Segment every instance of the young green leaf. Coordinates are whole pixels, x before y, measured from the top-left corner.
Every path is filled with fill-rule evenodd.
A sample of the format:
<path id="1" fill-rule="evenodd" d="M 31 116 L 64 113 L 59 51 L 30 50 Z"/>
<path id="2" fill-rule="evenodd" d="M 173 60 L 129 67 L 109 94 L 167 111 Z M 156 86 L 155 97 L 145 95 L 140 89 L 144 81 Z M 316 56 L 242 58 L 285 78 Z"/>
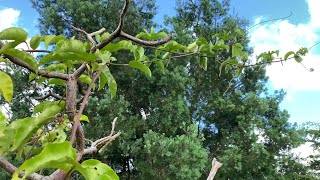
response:
<path id="1" fill-rule="evenodd" d="M 84 121 L 89 123 L 90 122 L 89 118 L 85 115 L 82 114 L 80 117 L 80 121 Z M 77 118 L 77 114 L 74 119 L 74 122 Z"/>
<path id="2" fill-rule="evenodd" d="M 30 46 L 32 49 L 36 49 L 39 45 L 41 41 L 41 36 L 37 35 L 36 35 L 32 37 L 30 41 Z"/>
<path id="3" fill-rule="evenodd" d="M 301 63 L 303 60 L 301 56 L 296 54 L 295 53 L 294 58 L 296 61 L 296 62 Z"/>
<path id="4" fill-rule="evenodd" d="M 30 82 L 36 78 L 37 78 L 38 75 L 33 73 L 30 73 L 29 78 L 28 82 L 29 81 Z"/>
<path id="5" fill-rule="evenodd" d="M 290 51 L 286 53 L 284 57 L 284 60 L 287 60 L 288 59 L 290 55 L 295 55 L 295 52 L 291 51 Z"/>
<path id="6" fill-rule="evenodd" d="M 98 160 L 93 159 L 89 159 L 89 160 L 84 161 L 81 165 L 82 168 L 77 168 L 77 169 L 86 179 L 90 179 L 111 180 L 119 180 L 119 178 L 117 174 L 112 170 L 112 168 L 107 165 L 103 163 Z"/>
<path id="7" fill-rule="evenodd" d="M 152 26 L 149 34 L 145 29 L 144 31 L 146 32 L 142 32 L 140 33 L 135 37 L 140 38 L 144 38 L 150 41 L 151 40 L 162 38 L 166 38 L 167 36 L 168 35 L 164 32 L 154 33 L 154 29 Z"/>
<path id="8" fill-rule="evenodd" d="M 54 85 L 65 86 L 65 81 L 60 79 L 54 78 L 50 78 L 47 84 L 50 85 Z"/>
<path id="9" fill-rule="evenodd" d="M 19 42 L 19 43 L 25 41 L 27 39 L 28 33 L 24 30 L 21 28 L 13 27 L 9 27 L 11 28 L 4 29 L 4 30 L 0 32 L 0 40 L 13 40 Z"/>
<path id="10" fill-rule="evenodd" d="M 1 93 L 3 97 L 4 97 L 6 101 L 10 102 L 12 100 L 13 94 L 13 83 L 11 77 L 7 74 L 0 70 L 0 82 L 1 80 L 0 87 L 0 95 Z"/>
<path id="11" fill-rule="evenodd" d="M 3 134 L 3 132 L 6 126 L 7 120 L 3 113 L 2 112 L 1 110 L 0 113 L 0 138 Z"/>
<path id="12" fill-rule="evenodd" d="M 36 114 L 43 111 L 47 108 L 49 108 L 53 106 L 58 106 L 61 108 L 59 109 L 64 109 L 65 103 L 65 101 L 58 100 L 60 101 L 44 101 L 35 106 L 33 113 L 34 114 Z"/>
<path id="13" fill-rule="evenodd" d="M 243 46 L 239 43 L 235 43 L 237 44 L 232 45 L 232 57 L 242 57 L 243 55 L 243 50 L 242 52 Z"/>
<path id="14" fill-rule="evenodd" d="M 108 83 L 109 90 L 111 95 L 111 99 L 112 98 L 116 95 L 117 89 L 117 84 L 115 80 L 108 67 L 107 67 L 103 69 L 102 76 L 105 76 L 102 78 L 105 78 L 107 83 Z"/>
<path id="15" fill-rule="evenodd" d="M 144 72 L 150 77 L 151 77 L 151 70 L 144 64 L 142 62 L 133 60 L 134 61 L 130 61 L 128 65 L 131 67 L 139 69 Z"/>
<path id="16" fill-rule="evenodd" d="M 61 36 L 47 35 L 46 36 L 42 36 L 41 38 L 42 39 L 40 40 L 45 42 L 45 46 L 47 50 L 49 48 L 47 47 L 53 43 L 56 43 L 62 40 L 66 39 L 65 36 L 59 35 Z"/>
<path id="17" fill-rule="evenodd" d="M 165 69 L 163 61 L 160 59 L 153 59 L 153 60 L 157 66 L 163 74 L 165 73 Z"/>
<path id="18" fill-rule="evenodd" d="M 199 60 L 199 64 L 206 72 L 207 68 L 207 64 L 208 58 L 206 57 L 200 57 Z"/>
<path id="19" fill-rule="evenodd" d="M 196 42 L 192 43 L 187 46 L 186 52 L 196 52 L 198 50 L 198 46 Z"/>
<path id="20" fill-rule="evenodd" d="M 45 168 L 52 168 L 61 169 L 67 172 L 75 165 L 77 165 L 76 158 L 76 153 L 75 149 L 71 146 L 70 142 L 65 142 L 61 143 L 50 143 L 46 146 L 44 148 L 41 152 L 41 153 L 32 158 L 25 161 L 15 172 L 12 177 L 13 180 L 19 180 L 19 173 L 24 170 L 24 174 L 22 178 L 24 179 L 30 174 L 38 171 Z"/>
<path id="21" fill-rule="evenodd" d="M 90 84 L 92 80 L 89 76 L 82 74 L 79 78 L 81 81 L 87 84 Z"/>

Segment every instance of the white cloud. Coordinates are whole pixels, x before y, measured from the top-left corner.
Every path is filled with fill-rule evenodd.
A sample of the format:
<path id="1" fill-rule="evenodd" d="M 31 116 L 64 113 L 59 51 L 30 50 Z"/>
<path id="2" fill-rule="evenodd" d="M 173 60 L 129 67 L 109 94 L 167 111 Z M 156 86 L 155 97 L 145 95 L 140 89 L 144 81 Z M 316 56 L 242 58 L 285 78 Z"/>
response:
<path id="1" fill-rule="evenodd" d="M 20 15 L 20 11 L 12 9 L 13 8 L 5 8 L 7 9 L 0 10 L 0 30 L 2 30 L 9 27 L 16 26 Z"/>
<path id="2" fill-rule="evenodd" d="M 307 0 L 310 15 L 310 19 L 308 23 L 293 24 L 286 20 L 281 20 L 269 23 L 263 25 L 259 25 L 250 33 L 252 46 L 254 46 L 255 55 L 271 50 L 280 50 L 280 57 L 283 57 L 285 53 L 292 50 L 295 51 L 302 47 L 310 47 L 319 41 L 320 41 L 320 35 L 316 33 L 320 27 L 320 11 L 316 8 L 320 6 L 320 0 Z M 290 98 L 290 93 L 295 93 L 300 91 L 313 90 L 320 90 L 320 52 L 311 51 L 305 58 L 302 65 L 292 60 L 282 63 L 275 63 L 267 67 L 267 74 L 273 87 L 277 89 L 282 88 L 286 90 Z M 255 22 L 260 22 L 262 18 L 257 18 Z M 313 68 L 313 72 L 308 72 L 308 69 Z"/>
<path id="3" fill-rule="evenodd" d="M 300 157 L 301 158 L 308 158 L 308 156 L 313 155 L 317 154 L 316 153 L 313 149 L 312 144 L 314 143 L 308 142 L 307 142 L 303 144 L 298 147 L 291 150 L 292 153 Z"/>

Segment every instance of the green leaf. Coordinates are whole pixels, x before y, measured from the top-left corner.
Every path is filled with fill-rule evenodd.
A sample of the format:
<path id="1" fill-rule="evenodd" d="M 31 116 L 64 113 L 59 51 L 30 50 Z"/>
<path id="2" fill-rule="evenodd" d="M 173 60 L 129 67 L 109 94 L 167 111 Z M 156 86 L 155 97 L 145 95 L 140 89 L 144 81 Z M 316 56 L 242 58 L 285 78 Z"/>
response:
<path id="1" fill-rule="evenodd" d="M 308 48 L 302 47 L 304 48 L 300 48 L 296 53 L 297 54 L 301 54 L 299 55 L 305 56 L 308 52 Z"/>
<path id="2" fill-rule="evenodd" d="M 95 55 L 101 59 L 102 61 L 101 65 L 102 64 L 106 64 L 110 62 L 110 58 L 112 54 L 108 51 L 100 51 L 98 48 L 95 53 Z"/>
<path id="3" fill-rule="evenodd" d="M 110 33 L 106 32 L 101 35 L 101 40 L 104 40 L 110 36 Z"/>
<path id="4" fill-rule="evenodd" d="M 43 111 L 47 108 L 49 108 L 53 106 L 58 106 L 62 109 L 64 109 L 65 103 L 65 101 L 60 101 L 60 100 L 58 101 L 44 101 L 39 104 L 35 106 L 33 113 L 34 114 L 36 114 Z"/>
<path id="5" fill-rule="evenodd" d="M 301 63 L 303 60 L 301 56 L 295 54 L 294 57 L 294 59 L 297 61 L 295 62 Z"/>
<path id="6" fill-rule="evenodd" d="M 85 54 L 86 52 L 85 44 L 82 41 L 78 40 L 64 40 L 57 43 L 56 49 L 55 47 L 55 52 L 63 52 L 70 53 L 81 54 Z"/>
<path id="7" fill-rule="evenodd" d="M 41 36 L 37 35 L 36 35 L 32 37 L 30 41 L 30 45 L 32 49 L 36 49 L 39 45 L 41 41 Z"/>
<path id="8" fill-rule="evenodd" d="M 28 82 L 29 80 L 29 82 L 33 80 L 38 77 L 38 75 L 34 73 L 30 73 L 29 78 Z"/>
<path id="9" fill-rule="evenodd" d="M 87 84 L 90 84 L 92 80 L 89 76 L 82 74 L 79 78 L 81 81 Z"/>
<path id="10" fill-rule="evenodd" d="M 99 43 L 101 42 L 101 36 L 97 34 L 96 33 L 95 38 L 96 42 Z"/>
<path id="11" fill-rule="evenodd" d="M 239 43 L 235 43 L 237 44 L 232 45 L 232 57 L 242 57 L 243 55 L 243 50 L 242 52 L 243 46 Z"/>
<path id="12" fill-rule="evenodd" d="M 135 60 L 139 60 L 142 61 L 144 56 L 144 48 L 140 46 L 138 47 L 137 48 L 135 54 L 134 52 Z"/>
<path id="13" fill-rule="evenodd" d="M 61 72 L 63 73 L 67 71 L 67 66 L 64 64 L 60 63 L 58 64 L 51 64 L 45 68 L 44 69 L 51 72 L 56 71 Z"/>
<path id="14" fill-rule="evenodd" d="M 119 180 L 119 178 L 117 174 L 107 165 L 95 159 L 91 159 L 84 161 L 81 165 L 82 169 L 77 169 L 86 179 L 90 179 L 109 180 Z"/>
<path id="15" fill-rule="evenodd" d="M 9 27 L 11 28 L 4 29 L 4 30 L 0 32 L 0 40 L 13 40 L 19 42 L 19 43 L 25 41 L 27 39 L 28 33 L 24 30 L 21 28 L 13 27 Z"/>
<path id="16" fill-rule="evenodd" d="M 196 44 L 199 45 L 208 44 L 207 40 L 205 38 L 201 37 L 196 40 Z"/>
<path id="17" fill-rule="evenodd" d="M 167 59 L 170 54 L 170 52 L 166 52 L 162 57 L 162 59 Z"/>
<path id="18" fill-rule="evenodd" d="M 127 40 L 123 40 L 121 41 L 120 41 L 114 44 L 115 43 L 110 43 L 106 46 L 103 49 L 102 47 L 102 51 L 108 50 L 109 52 L 113 52 L 118 51 L 123 49 L 128 50 L 132 51 L 130 52 L 135 52 L 137 48 L 137 46 L 132 44 L 132 42 Z"/>
<path id="19" fill-rule="evenodd" d="M 145 29 L 144 31 L 146 32 L 142 32 L 140 33 L 135 37 L 140 38 L 144 38 L 150 41 L 151 40 L 162 38 L 166 38 L 167 36 L 168 35 L 164 32 L 154 33 L 154 29 L 152 26 L 149 34 Z"/>
<path id="20" fill-rule="evenodd" d="M 65 86 L 65 81 L 60 79 L 54 78 L 50 78 L 47 84 L 50 85 L 54 85 Z"/>
<path id="21" fill-rule="evenodd" d="M 198 50 L 198 46 L 196 42 L 192 43 L 187 46 L 186 52 L 196 52 Z"/>
<path id="22" fill-rule="evenodd" d="M 28 53 L 23 51 L 21 51 L 17 49 L 9 48 L 5 49 L 3 49 L 2 53 L 5 54 L 10 55 L 19 59 L 25 62 L 32 67 L 33 70 L 37 71 L 37 62 L 35 58 L 35 57 Z"/>
<path id="23" fill-rule="evenodd" d="M 3 134 L 3 132 L 6 126 L 7 120 L 3 113 L 2 112 L 1 110 L 0 113 L 0 138 Z"/>
<path id="24" fill-rule="evenodd" d="M 160 59 L 153 59 L 153 60 L 158 67 L 164 75 L 165 71 L 165 70 L 163 61 Z"/>
<path id="25" fill-rule="evenodd" d="M 19 178 L 19 174 L 22 170 L 26 174 L 21 178 L 24 179 L 29 175 L 34 172 L 36 172 L 42 169 L 47 168 L 52 168 L 61 169 L 67 172 L 75 165 L 77 164 L 76 161 L 76 153 L 75 149 L 71 146 L 70 142 L 64 142 L 62 143 L 51 143 L 44 147 L 44 148 L 41 152 L 41 153 L 32 158 L 25 161 L 15 172 L 12 177 L 13 180 L 18 180 Z"/>
<path id="26" fill-rule="evenodd" d="M 199 60 L 199 64 L 206 72 L 207 68 L 207 64 L 208 58 L 206 57 L 200 57 Z"/>
<path id="27" fill-rule="evenodd" d="M 115 80 L 108 67 L 107 67 L 105 68 L 104 68 L 102 73 L 101 73 L 103 78 L 105 78 L 107 83 L 108 83 L 109 90 L 111 95 L 111 99 L 112 98 L 116 95 L 117 89 L 117 84 Z M 105 83 L 106 82 L 104 82 L 103 87 Z M 101 84 L 100 88 L 102 86 Z"/>
<path id="28" fill-rule="evenodd" d="M 10 102 L 12 100 L 13 94 L 13 83 L 11 77 L 7 74 L 0 70 L 0 95 L 1 93 L 3 97 L 4 97 L 6 101 Z"/>
<path id="29" fill-rule="evenodd" d="M 22 119 L 15 120 L 6 127 L 3 132 L 4 136 L 0 136 L 0 154 L 4 153 L 2 152 L 14 151 L 21 147 L 30 140 L 32 136 L 34 136 L 38 129 L 40 128 L 57 114 L 61 109 L 59 106 L 55 105 L 45 109 L 39 116 L 35 117 L 29 117 Z M 10 138 L 7 137 L 12 137 Z"/>
<path id="30" fill-rule="evenodd" d="M 287 60 L 288 59 L 290 55 L 295 55 L 295 52 L 291 51 L 290 51 L 286 53 L 284 57 L 284 60 Z"/>
<path id="31" fill-rule="evenodd" d="M 45 35 L 47 36 L 43 36 L 42 35 L 41 40 L 45 42 L 45 46 L 47 50 L 49 48 L 47 47 L 53 43 L 56 43 L 62 40 L 63 40 L 67 39 L 63 36 L 62 35 L 58 36 L 50 35 Z"/>
<path id="32" fill-rule="evenodd" d="M 99 86 L 98 90 L 99 90 L 103 89 L 105 85 L 108 81 L 108 80 L 105 74 L 102 72 L 99 76 Z"/>
<path id="33" fill-rule="evenodd" d="M 130 61 L 129 64 L 129 66 L 135 68 L 139 69 L 144 72 L 150 77 L 151 77 L 151 72 L 149 68 L 144 64 L 142 62 L 133 60 L 134 61 Z"/>
<path id="34" fill-rule="evenodd" d="M 90 122 L 89 118 L 85 115 L 82 114 L 80 117 L 80 121 L 84 121 L 89 123 Z M 77 114 L 74 119 L 74 122 L 77 118 Z"/>
<path id="35" fill-rule="evenodd" d="M 171 41 L 166 44 L 165 43 L 164 49 L 171 52 L 175 52 L 180 50 L 184 51 L 188 48 L 187 47 L 180 44 L 175 41 L 171 40 L 173 41 Z"/>
<path id="36" fill-rule="evenodd" d="M 222 63 L 221 64 L 219 68 L 219 72 L 220 70 L 219 75 L 220 76 L 222 72 L 222 68 L 225 67 L 227 67 L 231 65 L 238 65 L 239 62 L 235 59 L 228 59 L 226 60 Z"/>

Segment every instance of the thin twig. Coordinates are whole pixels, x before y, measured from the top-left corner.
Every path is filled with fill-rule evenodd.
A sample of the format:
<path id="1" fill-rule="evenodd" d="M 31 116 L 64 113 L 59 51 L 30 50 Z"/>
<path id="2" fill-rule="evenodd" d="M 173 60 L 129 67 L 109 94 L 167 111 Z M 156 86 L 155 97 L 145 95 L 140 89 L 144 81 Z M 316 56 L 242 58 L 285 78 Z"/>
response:
<path id="1" fill-rule="evenodd" d="M 108 64 L 106 64 L 101 67 L 101 68 L 94 77 L 89 85 L 89 86 L 86 92 L 83 100 L 80 107 L 78 114 L 77 113 L 76 119 L 74 123 L 74 126 L 72 130 L 71 138 L 70 140 L 71 144 L 73 144 L 75 137 L 75 136 L 80 119 L 81 116 L 84 109 L 85 105 L 87 102 L 90 95 L 91 91 L 92 88 L 94 83 L 99 76 L 102 72 L 104 68 L 108 66 Z"/>
<path id="2" fill-rule="evenodd" d="M 290 15 L 284 17 L 271 19 L 269 20 L 263 21 L 253 25 L 254 26 L 249 27 L 246 31 L 248 31 L 254 27 L 268 22 L 280 20 L 286 19 L 292 16 L 293 14 L 294 13 L 290 12 Z"/>
<path id="3" fill-rule="evenodd" d="M 161 40 L 157 41 L 148 41 L 142 40 L 133 36 L 130 35 L 124 32 L 121 32 L 120 35 L 122 37 L 132 41 L 141 45 L 148 46 L 158 46 L 164 44 L 168 42 L 172 39 L 172 36 L 168 36 L 165 38 Z"/>

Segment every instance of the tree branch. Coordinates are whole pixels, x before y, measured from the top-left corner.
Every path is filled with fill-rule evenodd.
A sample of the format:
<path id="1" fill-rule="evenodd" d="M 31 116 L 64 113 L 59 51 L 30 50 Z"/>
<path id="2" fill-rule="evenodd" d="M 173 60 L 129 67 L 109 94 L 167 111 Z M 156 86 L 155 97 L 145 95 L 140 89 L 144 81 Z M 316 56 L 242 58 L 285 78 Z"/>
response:
<path id="1" fill-rule="evenodd" d="M 13 174 L 14 174 L 17 169 L 17 168 L 6 159 L 0 156 L 0 167 L 4 169 L 6 171 L 12 175 Z M 27 179 L 32 180 L 38 180 L 42 179 L 44 180 L 46 179 L 50 179 L 37 173 L 33 173 L 29 175 L 28 174 Z M 24 173 L 22 172 L 18 175 L 21 177 L 23 177 Z"/>
<path id="2" fill-rule="evenodd" d="M 66 98 L 57 94 L 53 93 L 54 92 L 49 91 L 49 93 L 43 96 L 39 97 L 35 97 L 36 100 L 43 100 L 51 96 L 52 97 L 53 97 L 59 100 L 66 100 Z"/>
<path id="3" fill-rule="evenodd" d="M 77 31 L 81 32 L 86 35 L 88 39 L 92 44 L 94 47 L 96 44 L 96 43 L 94 39 L 92 37 L 95 35 L 103 33 L 106 29 L 105 28 L 101 28 L 101 29 L 95 32 L 89 33 L 88 33 L 85 31 L 72 25 L 71 24 L 71 28 Z"/>
<path id="4" fill-rule="evenodd" d="M 169 36 L 163 39 L 164 40 L 154 41 L 147 41 L 139 39 L 124 32 L 121 32 L 120 35 L 122 37 L 132 41 L 141 45 L 148 46 L 158 46 L 164 44 L 168 42 L 172 39 L 172 36 Z"/>
<path id="5" fill-rule="evenodd" d="M 31 53 L 35 52 L 46 53 L 51 53 L 51 51 L 47 50 L 39 50 L 35 49 L 37 50 L 22 50 L 26 52 L 31 52 Z"/>
<path id="6" fill-rule="evenodd" d="M 212 164 L 212 168 L 208 177 L 207 176 L 207 180 L 213 180 L 217 171 L 223 164 L 218 161 L 214 158 L 213 157 Z"/>
<path id="7" fill-rule="evenodd" d="M 64 80 L 67 80 L 68 78 L 69 77 L 65 74 L 59 73 L 48 72 L 43 70 L 40 70 L 37 72 L 28 64 L 21 60 L 12 56 L 8 55 L 5 54 L 4 56 L 10 60 L 13 63 L 20 66 L 25 68 L 29 70 L 29 71 L 34 73 L 40 76 L 50 78 L 56 78 Z"/>
<path id="8" fill-rule="evenodd" d="M 95 52 L 97 50 L 95 49 L 100 49 L 102 48 L 111 42 L 116 38 L 119 37 L 121 32 L 123 28 L 124 21 L 125 15 L 128 9 L 130 2 L 130 0 L 126 0 L 126 1 L 123 7 L 120 17 L 119 24 L 115 31 L 112 32 L 108 38 L 104 40 L 100 43 L 95 46 L 91 49 L 91 52 Z"/>
<path id="9" fill-rule="evenodd" d="M 87 69 L 86 65 L 88 64 L 86 63 L 85 63 L 81 64 L 81 65 L 73 74 L 73 76 L 77 79 L 80 77 L 83 72 Z"/>
<path id="10" fill-rule="evenodd" d="M 92 154 L 97 152 L 99 147 L 101 147 L 99 151 L 100 154 L 104 151 L 108 144 L 109 144 L 119 136 L 120 136 L 121 132 L 114 134 L 115 125 L 117 118 L 115 118 L 112 123 L 112 127 L 111 132 L 109 135 L 94 142 L 92 142 L 90 147 L 84 150 L 83 155 L 86 154 Z"/>
<path id="11" fill-rule="evenodd" d="M 82 102 L 78 113 L 76 118 L 75 123 L 72 130 L 71 138 L 70 140 L 71 144 L 73 144 L 75 137 L 75 136 L 80 119 L 81 116 L 84 109 L 85 105 L 87 102 L 90 95 L 91 91 L 92 88 L 94 83 L 101 73 L 103 69 L 107 66 L 109 65 L 107 64 L 106 64 L 101 67 L 101 68 L 94 77 L 89 85 L 89 86 L 85 94 L 84 98 Z"/>

